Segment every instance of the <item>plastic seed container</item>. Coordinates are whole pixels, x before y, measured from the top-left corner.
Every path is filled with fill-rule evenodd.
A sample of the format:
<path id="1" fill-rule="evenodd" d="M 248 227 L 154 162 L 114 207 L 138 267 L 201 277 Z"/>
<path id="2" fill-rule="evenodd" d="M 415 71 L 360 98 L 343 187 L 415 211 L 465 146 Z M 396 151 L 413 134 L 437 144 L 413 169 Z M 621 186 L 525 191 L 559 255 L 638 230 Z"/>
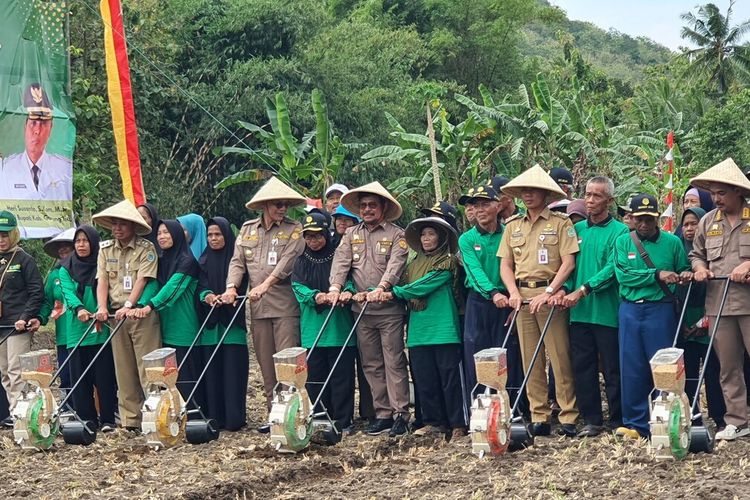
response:
<path id="1" fill-rule="evenodd" d="M 273 355 L 277 381 L 287 385 L 291 385 L 299 388 L 303 388 L 308 378 L 306 357 L 307 349 L 300 347 L 291 347 L 283 350 Z"/>
<path id="2" fill-rule="evenodd" d="M 507 382 L 507 350 L 503 348 L 488 348 L 474 354 L 474 358 L 477 380 L 480 384 L 500 390 L 504 389 Z"/>
<path id="3" fill-rule="evenodd" d="M 175 386 L 178 376 L 176 353 L 174 348 L 165 347 L 153 351 L 142 357 L 143 362 L 146 374 L 147 381 L 151 383 L 158 383 L 170 386 Z"/>
<path id="4" fill-rule="evenodd" d="M 680 392 L 684 392 L 685 384 L 685 378 L 684 353 L 683 349 L 675 348 L 665 348 L 657 351 L 652 358 L 650 362 L 655 388 L 663 391 Z"/>
<path id="5" fill-rule="evenodd" d="M 41 387 L 49 387 L 52 381 L 52 375 L 55 368 L 55 364 L 52 350 L 38 350 L 26 353 L 19 356 L 22 379 L 36 384 Z"/>

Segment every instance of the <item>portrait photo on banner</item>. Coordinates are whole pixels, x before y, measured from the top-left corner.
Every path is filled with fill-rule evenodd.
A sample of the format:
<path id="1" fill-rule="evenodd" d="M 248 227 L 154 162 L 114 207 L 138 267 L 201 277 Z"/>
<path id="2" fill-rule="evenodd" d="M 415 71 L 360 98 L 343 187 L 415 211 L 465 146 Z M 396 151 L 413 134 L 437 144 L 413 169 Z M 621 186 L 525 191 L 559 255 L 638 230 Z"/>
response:
<path id="1" fill-rule="evenodd" d="M 16 214 L 23 238 L 43 238 L 53 236 L 73 225 L 73 166 L 72 162 L 76 136 L 73 107 L 70 93 L 67 24 L 68 7 L 65 1 L 23 0 L 4 0 L 0 5 L 0 208 Z"/>

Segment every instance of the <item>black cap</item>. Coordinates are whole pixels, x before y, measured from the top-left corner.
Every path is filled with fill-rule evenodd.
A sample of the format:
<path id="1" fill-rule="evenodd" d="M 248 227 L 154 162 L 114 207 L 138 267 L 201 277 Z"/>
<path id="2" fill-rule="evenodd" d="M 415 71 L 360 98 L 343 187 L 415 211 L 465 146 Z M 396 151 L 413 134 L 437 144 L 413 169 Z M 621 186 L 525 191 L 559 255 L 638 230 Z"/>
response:
<path id="1" fill-rule="evenodd" d="M 457 223 L 458 211 L 454 206 L 445 201 L 436 202 L 431 208 L 424 208 L 419 211 L 426 217 L 436 216 L 446 221 L 457 231 Z"/>
<path id="2" fill-rule="evenodd" d="M 633 216 L 637 216 L 646 215 L 658 217 L 660 216 L 657 199 L 652 195 L 640 193 L 634 196 L 633 197 L 630 202 L 630 211 Z"/>
<path id="3" fill-rule="evenodd" d="M 325 210 L 321 209 L 317 207 L 313 207 L 306 212 L 309 214 L 317 214 L 321 215 L 325 218 L 327 226 L 331 226 L 332 222 L 332 216 Z"/>
<path id="4" fill-rule="evenodd" d="M 505 185 L 511 180 L 506 177 L 501 175 L 496 175 L 489 181 L 488 181 L 487 185 L 491 186 L 496 192 L 499 195 L 501 195 L 501 188 Z"/>
<path id="5" fill-rule="evenodd" d="M 328 222 L 325 214 L 320 212 L 311 212 L 304 218 L 303 227 L 303 233 L 307 231 L 314 232 L 327 232 L 330 226 Z"/>
<path id="6" fill-rule="evenodd" d="M 496 190 L 490 185 L 482 185 L 475 188 L 471 188 L 467 193 L 459 198 L 459 204 L 465 205 L 474 199 L 485 199 L 497 201 L 499 198 Z"/>
<path id="7" fill-rule="evenodd" d="M 572 187 L 573 183 L 573 177 L 570 171 L 564 168 L 559 167 L 555 167 L 550 170 L 549 176 L 561 187 L 565 186 Z"/>

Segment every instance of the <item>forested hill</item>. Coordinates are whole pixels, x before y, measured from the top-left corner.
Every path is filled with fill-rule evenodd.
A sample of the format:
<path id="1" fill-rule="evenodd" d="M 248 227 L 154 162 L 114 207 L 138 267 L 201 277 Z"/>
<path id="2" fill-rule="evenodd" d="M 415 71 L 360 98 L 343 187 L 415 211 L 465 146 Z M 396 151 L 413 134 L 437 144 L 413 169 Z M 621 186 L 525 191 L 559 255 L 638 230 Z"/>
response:
<path id="1" fill-rule="evenodd" d="M 607 31 L 591 23 L 571 20 L 564 18 L 551 25 L 536 21 L 523 30 L 524 36 L 519 49 L 526 56 L 539 58 L 543 61 L 550 61 L 560 56 L 560 34 L 569 34 L 586 60 L 610 77 L 632 83 L 637 83 L 644 77 L 644 69 L 654 65 L 665 64 L 674 55 L 669 49 L 644 36 L 635 38 L 612 29 Z"/>

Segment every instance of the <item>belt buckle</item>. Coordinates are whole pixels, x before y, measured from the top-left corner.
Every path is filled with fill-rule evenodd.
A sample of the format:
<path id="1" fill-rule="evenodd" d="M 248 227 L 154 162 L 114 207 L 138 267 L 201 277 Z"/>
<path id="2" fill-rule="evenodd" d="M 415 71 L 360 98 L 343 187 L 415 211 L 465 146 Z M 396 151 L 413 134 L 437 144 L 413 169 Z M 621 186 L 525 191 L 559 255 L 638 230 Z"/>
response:
<path id="1" fill-rule="evenodd" d="M 530 281 L 528 282 L 527 283 L 527 287 L 532 289 L 536 288 L 537 285 L 535 281 Z"/>

